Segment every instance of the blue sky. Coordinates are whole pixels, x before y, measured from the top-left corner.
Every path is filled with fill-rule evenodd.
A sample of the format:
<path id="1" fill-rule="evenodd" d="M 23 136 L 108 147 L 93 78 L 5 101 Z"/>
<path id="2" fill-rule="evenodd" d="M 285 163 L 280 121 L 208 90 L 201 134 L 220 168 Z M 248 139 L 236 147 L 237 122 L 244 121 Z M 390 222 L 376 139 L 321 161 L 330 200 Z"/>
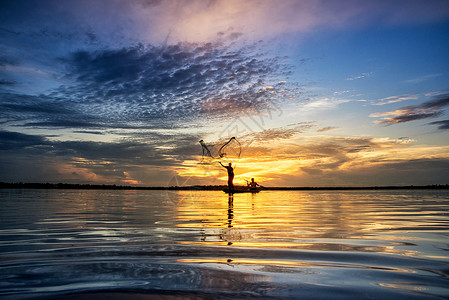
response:
<path id="1" fill-rule="evenodd" d="M 2 1 L 0 12 L 0 181 L 58 182 L 128 184 L 164 186 L 174 184 L 225 184 L 226 175 L 216 162 L 202 163 L 200 138 L 213 148 L 234 136 L 241 142 L 242 153 L 238 161 L 236 181 L 241 183 L 252 177 L 268 185 L 296 186 L 420 184 L 447 184 L 449 165 L 448 131 L 449 127 L 449 38 L 449 5 L 447 1 L 218 1 Z"/>

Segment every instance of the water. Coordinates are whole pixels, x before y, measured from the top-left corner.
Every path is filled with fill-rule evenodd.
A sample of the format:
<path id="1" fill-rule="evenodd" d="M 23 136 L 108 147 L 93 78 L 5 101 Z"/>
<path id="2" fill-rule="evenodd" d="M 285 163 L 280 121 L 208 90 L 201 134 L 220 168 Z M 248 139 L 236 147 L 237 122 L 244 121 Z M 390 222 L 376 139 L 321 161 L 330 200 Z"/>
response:
<path id="1" fill-rule="evenodd" d="M 449 191 L 397 190 L 379 191 L 263 191 L 258 194 L 236 194 L 232 199 L 222 192 L 202 191 L 38 190 L 2 189 L 0 193 L 0 297 L 8 299 L 120 299 L 124 297 L 147 299 L 278 298 L 327 299 L 427 299 L 449 298 Z"/>

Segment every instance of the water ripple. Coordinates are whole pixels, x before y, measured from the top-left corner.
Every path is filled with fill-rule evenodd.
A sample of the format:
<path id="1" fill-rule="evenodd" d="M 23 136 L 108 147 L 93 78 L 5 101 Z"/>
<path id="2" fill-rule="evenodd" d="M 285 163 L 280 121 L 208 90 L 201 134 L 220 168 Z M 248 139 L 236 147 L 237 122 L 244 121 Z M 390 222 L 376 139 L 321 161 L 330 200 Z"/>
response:
<path id="1" fill-rule="evenodd" d="M 415 191 L 263 192 L 256 195 L 237 195 L 230 199 L 219 192 L 172 192 L 169 197 L 178 197 L 177 201 L 165 201 L 166 194 L 162 191 L 114 191 L 2 190 L 0 194 L 2 198 L 0 237 L 0 298 L 49 298 L 84 299 L 132 295 L 142 297 L 166 297 L 199 299 L 214 298 L 253 298 L 368 299 L 372 298 L 395 299 L 402 297 L 410 299 L 443 298 L 449 296 L 449 258 L 448 254 L 449 192 Z"/>

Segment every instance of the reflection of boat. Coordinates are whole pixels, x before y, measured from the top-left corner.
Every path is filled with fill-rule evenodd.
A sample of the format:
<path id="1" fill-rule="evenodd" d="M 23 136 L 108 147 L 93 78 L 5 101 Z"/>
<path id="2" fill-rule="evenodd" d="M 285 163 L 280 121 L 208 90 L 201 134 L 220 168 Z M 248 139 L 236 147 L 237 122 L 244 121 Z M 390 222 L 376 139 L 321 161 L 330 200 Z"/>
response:
<path id="1" fill-rule="evenodd" d="M 244 187 L 236 187 L 233 189 L 223 189 L 223 192 L 230 194 L 239 193 L 257 193 L 261 191 L 261 188 L 259 187 L 254 188 Z"/>

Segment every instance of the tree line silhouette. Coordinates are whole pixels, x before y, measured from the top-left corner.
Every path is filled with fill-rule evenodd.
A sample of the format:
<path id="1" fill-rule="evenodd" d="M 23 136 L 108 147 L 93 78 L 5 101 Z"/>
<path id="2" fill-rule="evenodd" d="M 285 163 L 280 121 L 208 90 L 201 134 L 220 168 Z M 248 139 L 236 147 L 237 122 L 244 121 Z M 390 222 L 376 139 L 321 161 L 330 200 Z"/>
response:
<path id="1" fill-rule="evenodd" d="M 179 186 L 141 186 L 119 185 L 114 184 L 110 185 L 102 184 L 83 184 L 61 183 L 32 183 L 14 182 L 12 183 L 0 182 L 0 188 L 19 189 L 93 189 L 116 190 L 217 190 L 221 190 L 227 187 L 226 185 L 213 185 Z M 283 191 L 284 190 L 381 190 L 404 189 L 449 189 L 449 184 L 434 184 L 432 185 L 418 185 L 396 186 L 370 186 L 364 187 L 360 186 L 332 187 L 263 187 L 263 190 Z"/>

